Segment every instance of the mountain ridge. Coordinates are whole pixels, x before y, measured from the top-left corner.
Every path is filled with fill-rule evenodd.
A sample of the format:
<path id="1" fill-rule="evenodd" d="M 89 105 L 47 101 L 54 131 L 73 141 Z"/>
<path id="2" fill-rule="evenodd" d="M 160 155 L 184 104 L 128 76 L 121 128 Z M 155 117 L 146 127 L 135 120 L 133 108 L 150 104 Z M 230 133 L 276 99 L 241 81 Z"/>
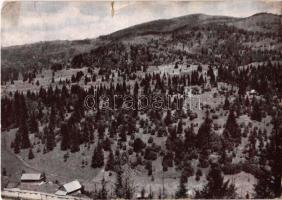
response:
<path id="1" fill-rule="evenodd" d="M 129 35 L 133 36 L 137 36 L 139 32 L 139 34 L 143 35 L 151 32 L 160 33 L 164 33 L 173 31 L 180 27 L 189 25 L 193 26 L 211 23 L 223 23 L 227 24 L 232 25 L 238 28 L 246 29 L 249 27 L 247 25 L 246 27 L 238 26 L 236 23 L 251 19 L 255 21 L 259 16 L 259 18 L 263 15 L 267 15 L 267 18 L 273 18 L 282 20 L 282 15 L 279 15 L 271 13 L 257 13 L 251 16 L 247 17 L 234 17 L 230 16 L 210 15 L 200 13 L 194 14 L 186 15 L 169 19 L 161 19 L 147 22 L 139 24 L 111 33 L 107 35 L 100 36 L 100 38 L 105 39 L 113 38 L 115 39 L 119 39 Z M 169 26 L 166 30 L 162 30 L 168 25 Z M 145 30 L 139 30 L 144 28 Z"/>
<path id="2" fill-rule="evenodd" d="M 267 33 L 269 32 L 277 34 L 280 30 L 282 34 L 282 15 L 278 15 L 270 13 L 257 13 L 251 16 L 243 18 L 224 16 L 215 16 L 198 13 L 196 14 L 187 15 L 168 19 L 161 19 L 139 24 L 96 38 L 70 41 L 71 40 L 65 40 L 47 41 L 30 44 L 5 47 L 1 49 L 2 59 L 1 58 L 2 64 L 1 72 L 16 70 L 21 70 L 29 66 L 45 67 L 57 61 L 66 63 L 78 54 L 88 53 L 92 50 L 110 42 L 119 41 L 130 38 L 133 40 L 138 36 L 171 34 L 180 30 L 186 32 L 190 30 L 194 27 L 212 24 L 233 26 L 233 27 L 247 31 Z"/>

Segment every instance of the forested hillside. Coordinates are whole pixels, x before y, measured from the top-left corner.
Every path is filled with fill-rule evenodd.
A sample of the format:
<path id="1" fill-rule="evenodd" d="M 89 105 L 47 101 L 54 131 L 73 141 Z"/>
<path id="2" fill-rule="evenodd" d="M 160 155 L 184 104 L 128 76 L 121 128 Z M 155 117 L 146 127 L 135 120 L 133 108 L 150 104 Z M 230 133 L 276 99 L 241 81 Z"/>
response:
<path id="1" fill-rule="evenodd" d="M 57 183 L 61 180 L 79 179 L 85 187 L 85 195 L 95 198 L 173 198 L 273 198 L 281 196 L 282 158 L 282 47 L 281 16 L 263 13 L 246 18 L 239 18 L 203 15 L 191 15 L 169 20 L 160 20 L 139 25 L 91 40 L 64 42 L 41 43 L 4 49 L 2 55 L 2 82 L 1 111 L 2 147 L 6 151 L 11 152 L 39 171 L 44 171 L 51 182 Z M 20 165 L 10 169 L 11 162 L 2 162 L 2 166 L 5 170 L 4 176 L 14 179 L 19 177 L 24 167 Z M 2 155 L 2 159 L 9 159 L 8 154 Z"/>

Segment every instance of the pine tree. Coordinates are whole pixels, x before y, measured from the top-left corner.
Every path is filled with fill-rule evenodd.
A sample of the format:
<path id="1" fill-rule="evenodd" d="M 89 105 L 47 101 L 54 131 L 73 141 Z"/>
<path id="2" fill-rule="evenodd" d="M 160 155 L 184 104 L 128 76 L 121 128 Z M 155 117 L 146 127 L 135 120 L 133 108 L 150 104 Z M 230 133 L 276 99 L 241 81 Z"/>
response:
<path id="1" fill-rule="evenodd" d="M 259 121 L 259 123 L 262 119 L 261 109 L 258 102 L 255 100 L 253 100 L 253 107 L 251 115 L 251 119 L 254 120 Z"/>
<path id="2" fill-rule="evenodd" d="M 212 121 L 207 115 L 204 121 L 201 125 L 198 131 L 197 138 L 197 147 L 200 148 L 206 147 L 207 149 L 210 145 L 210 140 L 212 132 L 211 125 L 212 125 Z"/>
<path id="3" fill-rule="evenodd" d="M 17 132 L 15 136 L 15 139 L 13 143 L 12 142 L 13 145 L 15 155 L 16 153 L 17 155 L 20 151 L 21 137 L 19 132 Z"/>
<path id="4" fill-rule="evenodd" d="M 81 139 L 80 136 L 80 130 L 74 125 L 70 125 L 70 121 L 69 123 L 69 127 L 71 127 L 71 130 L 69 135 L 71 136 L 70 145 L 70 149 L 72 153 L 77 152 L 80 150 Z"/>
<path id="5" fill-rule="evenodd" d="M 34 154 L 33 153 L 32 148 L 30 148 L 28 156 L 28 159 L 33 159 L 34 158 Z"/>
<path id="6" fill-rule="evenodd" d="M 270 174 L 269 172 L 264 172 L 261 177 L 258 178 L 258 181 L 256 185 L 255 186 L 255 198 L 260 199 L 270 199 L 275 198 L 275 194 L 273 189 L 274 187 L 274 182 L 273 178 Z"/>
<path id="7" fill-rule="evenodd" d="M 281 196 L 282 188 L 281 188 L 282 168 L 282 156 L 281 158 L 282 152 L 282 129 L 281 124 L 282 118 L 279 113 L 278 115 L 274 117 L 273 122 L 274 127 L 270 138 L 270 142 L 267 149 L 268 155 L 267 157 L 270 161 L 270 165 L 271 169 L 269 173 L 273 180 L 273 185 L 267 187 L 271 188 L 276 198 Z"/>
<path id="8" fill-rule="evenodd" d="M 107 162 L 105 167 L 105 171 L 114 171 L 115 160 L 114 155 L 111 149 L 110 150 Z"/>
<path id="9" fill-rule="evenodd" d="M 52 127 L 49 127 L 45 129 L 46 139 L 46 150 L 48 151 L 52 151 L 56 144 L 55 141 L 55 136 L 54 131 Z"/>
<path id="10" fill-rule="evenodd" d="M 129 176 L 127 176 L 124 181 L 124 195 L 123 195 L 125 199 L 132 199 L 132 198 L 134 194 L 134 189 L 133 184 L 130 179 Z"/>
<path id="11" fill-rule="evenodd" d="M 92 158 L 91 167 L 94 168 L 99 168 L 104 166 L 104 153 L 102 147 L 100 143 L 99 142 L 97 146 L 94 150 L 94 152 Z"/>
<path id="12" fill-rule="evenodd" d="M 226 97 L 223 108 L 225 110 L 229 110 L 230 104 L 230 103 L 227 96 Z"/>
<path id="13" fill-rule="evenodd" d="M 30 131 L 31 133 L 35 133 L 38 132 L 38 123 L 36 119 L 34 113 L 31 117 L 30 122 Z"/>
<path id="14" fill-rule="evenodd" d="M 196 134 L 195 134 L 193 126 L 191 126 L 183 131 L 185 132 L 184 147 L 186 148 L 186 152 L 187 151 L 193 148 L 194 146 L 195 148 L 195 142 Z"/>
<path id="15" fill-rule="evenodd" d="M 117 198 L 123 198 L 123 193 L 124 195 L 123 188 L 123 182 L 122 173 L 121 169 L 118 169 L 116 173 L 116 177 L 115 188 L 115 194 Z"/>
<path id="16" fill-rule="evenodd" d="M 171 112 L 172 111 L 168 110 L 165 118 L 164 121 L 167 126 L 171 124 L 172 122 Z"/>
<path id="17" fill-rule="evenodd" d="M 6 168 L 2 168 L 2 176 L 7 176 L 7 173 Z"/>
<path id="18" fill-rule="evenodd" d="M 182 134 L 183 130 L 182 120 L 179 120 L 177 128 L 177 132 L 178 134 Z"/>
<path id="19" fill-rule="evenodd" d="M 186 198 L 187 196 L 187 190 L 185 184 L 186 180 L 185 182 L 186 179 L 184 173 L 182 172 L 181 176 L 179 182 L 180 180 L 179 184 L 178 189 L 176 192 L 175 197 L 178 198 Z"/>
<path id="20" fill-rule="evenodd" d="M 235 186 L 232 184 L 229 185 L 229 181 L 224 182 L 222 174 L 222 172 L 219 167 L 218 165 L 213 165 L 207 177 L 208 182 L 207 185 L 205 185 L 202 191 L 197 191 L 196 194 L 195 198 L 217 199 L 224 198 L 226 199 L 231 198 L 235 198 L 236 196 Z"/>
<path id="21" fill-rule="evenodd" d="M 98 199 L 107 199 L 108 195 L 108 192 L 106 188 L 106 182 L 103 176 L 103 179 L 101 181 L 101 186 L 102 186 L 98 193 L 97 198 Z"/>
<path id="22" fill-rule="evenodd" d="M 69 132 L 67 124 L 62 124 L 61 127 L 61 138 L 62 136 L 61 145 L 61 150 L 64 150 L 62 151 L 69 149 L 70 147 L 70 139 Z"/>
<path id="23" fill-rule="evenodd" d="M 20 153 L 20 148 L 18 143 L 15 143 L 14 146 L 14 153 L 16 154 Z"/>
<path id="24" fill-rule="evenodd" d="M 22 119 L 22 120 L 21 124 L 19 128 L 19 132 L 21 139 L 20 138 L 21 145 L 20 143 L 20 148 L 25 149 L 29 148 L 31 146 L 29 138 L 28 125 L 27 127 L 26 119 Z"/>
<path id="25" fill-rule="evenodd" d="M 104 139 L 105 132 L 105 128 L 104 124 L 100 123 L 98 126 L 98 133 L 99 139 Z"/>
<path id="26" fill-rule="evenodd" d="M 82 135 L 83 139 L 83 142 L 86 143 L 90 142 L 90 132 L 88 126 L 88 125 L 85 121 Z"/>
<path id="27" fill-rule="evenodd" d="M 48 151 L 52 151 L 53 149 L 56 145 L 55 138 L 55 132 L 54 134 L 56 119 L 55 107 L 53 106 L 52 105 L 51 112 L 49 118 L 49 122 L 48 127 L 45 131 L 46 139 L 46 150 Z M 50 95 L 52 96 L 51 93 Z"/>
<path id="28" fill-rule="evenodd" d="M 275 196 L 277 197 L 281 197 L 282 191 L 281 183 L 282 177 L 282 141 L 282 130 L 281 127 L 279 132 L 277 132 L 276 139 L 276 148 L 275 155 L 274 164 L 272 168 L 272 172 L 274 176 L 274 181 L 275 185 L 274 186 Z"/>
<path id="29" fill-rule="evenodd" d="M 226 153 L 226 144 L 223 138 L 222 141 L 222 147 L 220 155 L 220 164 L 224 165 L 226 161 L 227 156 Z"/>
<path id="30" fill-rule="evenodd" d="M 241 135 L 241 131 L 239 125 L 237 123 L 233 110 L 230 110 L 228 118 L 226 123 L 225 130 L 223 132 L 224 136 L 226 136 L 228 138 L 240 138 Z"/>

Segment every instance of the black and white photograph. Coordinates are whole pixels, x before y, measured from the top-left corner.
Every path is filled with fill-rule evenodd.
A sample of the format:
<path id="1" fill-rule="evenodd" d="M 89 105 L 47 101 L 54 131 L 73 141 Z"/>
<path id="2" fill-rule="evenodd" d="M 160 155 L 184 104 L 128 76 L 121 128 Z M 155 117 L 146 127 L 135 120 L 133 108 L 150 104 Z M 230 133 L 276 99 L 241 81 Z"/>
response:
<path id="1" fill-rule="evenodd" d="M 84 200 L 107 199 L 282 199 L 282 0 L 217 0 L 167 1 L 35 1 L 2 1 L 1 13 L 1 200 Z"/>

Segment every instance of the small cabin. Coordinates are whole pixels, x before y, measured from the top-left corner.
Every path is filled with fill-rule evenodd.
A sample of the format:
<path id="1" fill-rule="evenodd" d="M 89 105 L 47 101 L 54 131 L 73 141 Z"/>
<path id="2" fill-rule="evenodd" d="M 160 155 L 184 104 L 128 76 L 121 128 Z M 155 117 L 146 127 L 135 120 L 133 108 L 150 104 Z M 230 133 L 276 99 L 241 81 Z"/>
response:
<path id="1" fill-rule="evenodd" d="M 57 192 L 54 194 L 62 196 L 72 194 L 77 192 L 80 193 L 82 189 L 82 186 L 79 181 L 75 180 L 74 181 L 67 183 L 61 186 Z"/>
<path id="2" fill-rule="evenodd" d="M 39 183 L 43 181 L 44 181 L 44 177 L 43 174 L 39 173 L 25 173 L 23 174 L 22 174 L 21 178 L 21 182 L 30 183 Z"/>

